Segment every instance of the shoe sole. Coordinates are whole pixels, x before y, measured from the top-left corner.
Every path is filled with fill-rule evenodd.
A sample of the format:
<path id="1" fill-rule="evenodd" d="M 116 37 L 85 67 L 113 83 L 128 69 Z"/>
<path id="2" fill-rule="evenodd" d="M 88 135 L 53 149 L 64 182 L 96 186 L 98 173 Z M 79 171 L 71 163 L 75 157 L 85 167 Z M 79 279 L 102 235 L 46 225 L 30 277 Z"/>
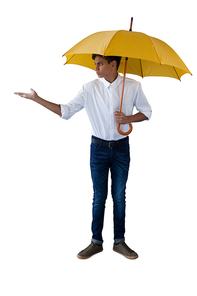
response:
<path id="1" fill-rule="evenodd" d="M 123 254 L 114 249 L 112 250 L 116 252 L 119 254 L 120 254 L 129 259 L 137 259 L 138 257 L 138 255 L 133 257 L 130 257 Z"/>
<path id="2" fill-rule="evenodd" d="M 103 251 L 102 249 L 101 251 L 99 251 L 89 256 L 84 257 L 84 256 L 77 255 L 78 258 L 81 259 L 87 259 Z"/>

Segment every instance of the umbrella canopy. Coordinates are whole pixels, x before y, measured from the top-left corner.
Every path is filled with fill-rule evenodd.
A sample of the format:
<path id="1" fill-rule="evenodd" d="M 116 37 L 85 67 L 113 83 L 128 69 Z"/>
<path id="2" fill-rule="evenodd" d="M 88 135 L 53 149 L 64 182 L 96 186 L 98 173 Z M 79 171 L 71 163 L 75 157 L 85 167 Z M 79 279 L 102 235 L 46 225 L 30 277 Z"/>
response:
<path id="1" fill-rule="evenodd" d="M 158 39 L 139 32 L 121 30 L 117 31 L 104 31 L 95 33 L 87 37 L 78 43 L 63 55 L 67 58 L 66 64 L 75 64 L 87 67 L 95 70 L 95 65 L 92 59 L 92 53 L 104 56 L 120 56 L 122 57 L 118 72 L 120 73 L 124 73 L 124 61 L 126 56 L 128 59 L 126 73 L 138 75 L 142 77 L 151 76 L 160 76 L 176 78 L 180 80 L 181 76 L 187 73 L 191 74 L 188 68 L 174 50 L 164 42 Z"/>

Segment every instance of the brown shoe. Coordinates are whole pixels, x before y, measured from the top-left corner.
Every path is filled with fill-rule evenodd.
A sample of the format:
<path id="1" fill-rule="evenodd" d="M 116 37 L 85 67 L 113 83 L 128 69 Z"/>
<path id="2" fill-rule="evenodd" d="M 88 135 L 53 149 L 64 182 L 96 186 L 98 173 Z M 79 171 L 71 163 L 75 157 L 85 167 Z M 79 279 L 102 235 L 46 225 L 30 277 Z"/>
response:
<path id="1" fill-rule="evenodd" d="M 134 251 L 129 248 L 126 244 L 125 242 L 122 242 L 117 245 L 114 243 L 113 249 L 114 251 L 119 253 L 120 254 L 121 254 L 127 258 L 130 259 L 136 259 L 138 258 L 138 254 Z"/>
<path id="2" fill-rule="evenodd" d="M 103 249 L 102 245 L 94 244 L 96 243 L 91 242 L 91 244 L 85 249 L 80 252 L 77 256 L 78 258 L 82 259 L 86 259 L 98 253 L 103 251 Z"/>

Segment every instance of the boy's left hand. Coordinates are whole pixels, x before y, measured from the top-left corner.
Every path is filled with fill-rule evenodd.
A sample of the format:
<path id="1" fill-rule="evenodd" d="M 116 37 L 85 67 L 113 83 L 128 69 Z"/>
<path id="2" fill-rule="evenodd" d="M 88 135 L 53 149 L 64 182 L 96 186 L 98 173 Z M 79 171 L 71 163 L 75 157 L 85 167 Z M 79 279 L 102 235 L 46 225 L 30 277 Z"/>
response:
<path id="1" fill-rule="evenodd" d="M 127 116 L 122 112 L 116 111 L 115 113 L 115 117 L 116 123 L 122 124 L 126 124 L 127 122 Z"/>

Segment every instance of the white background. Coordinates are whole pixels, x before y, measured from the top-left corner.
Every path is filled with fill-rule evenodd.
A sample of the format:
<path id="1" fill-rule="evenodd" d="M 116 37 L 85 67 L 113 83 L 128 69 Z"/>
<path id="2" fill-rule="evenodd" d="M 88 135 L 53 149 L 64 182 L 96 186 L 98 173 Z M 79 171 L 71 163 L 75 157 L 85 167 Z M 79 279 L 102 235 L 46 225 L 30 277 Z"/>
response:
<path id="1" fill-rule="evenodd" d="M 0 203 L 0 272 L 1 279 L 0 292 L 1 296 L 85 295 L 145 295 L 158 296 L 185 295 L 196 296 L 197 291 L 196 284 L 197 249 L 196 236 L 196 170 L 197 160 L 196 121 L 197 99 L 195 86 L 197 82 L 196 75 L 196 4 L 194 0 L 182 1 L 102 1 L 80 1 L 9 0 L 1 2 L 0 13 L 1 36 L 0 59 L 1 83 L 1 106 L 0 110 L 1 142 L 0 165 L 1 170 Z M 76 95 L 84 83 L 97 77 L 94 71 L 82 67 L 69 65 L 63 66 L 65 59 L 61 56 L 81 39 L 97 31 L 125 29 L 129 29 L 131 15 L 134 17 L 133 30 L 142 32 L 163 40 L 177 52 L 194 75 L 185 74 L 180 81 L 168 78 L 149 78 L 132 77 L 142 83 L 143 89 L 153 109 L 151 121 L 136 124 L 130 137 L 131 149 L 131 166 L 127 190 L 126 243 L 140 254 L 136 261 L 131 261 L 112 251 L 113 241 L 112 202 L 110 193 L 106 205 L 104 235 L 104 252 L 87 260 L 79 260 L 75 255 L 90 243 L 91 231 L 92 186 L 89 167 L 90 125 L 84 110 L 77 114 L 69 121 L 65 121 L 37 104 L 14 95 L 15 91 L 29 92 L 30 88 L 34 88 L 41 97 L 57 103 L 66 103 Z"/>

